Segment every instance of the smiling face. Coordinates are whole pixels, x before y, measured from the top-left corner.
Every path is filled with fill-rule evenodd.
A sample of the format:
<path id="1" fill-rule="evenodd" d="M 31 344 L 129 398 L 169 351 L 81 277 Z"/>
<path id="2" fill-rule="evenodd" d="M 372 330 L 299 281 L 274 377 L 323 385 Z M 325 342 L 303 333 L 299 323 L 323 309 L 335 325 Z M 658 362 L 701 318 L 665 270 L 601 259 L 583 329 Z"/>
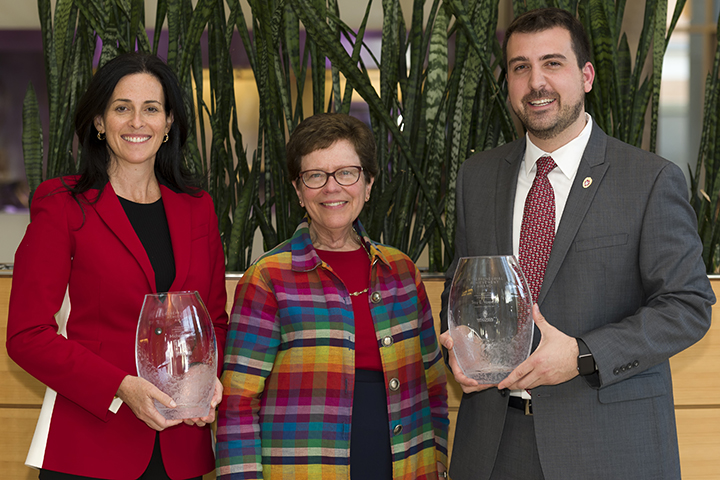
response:
<path id="1" fill-rule="evenodd" d="M 573 50 L 569 31 L 560 27 L 556 27 L 538 32 L 528 33 L 513 33 L 507 42 L 508 74 L 508 96 L 513 110 L 521 121 L 535 144 L 547 151 L 551 152 L 567 143 L 580 133 L 585 124 L 584 107 L 585 94 L 591 90 L 595 72 L 591 62 L 586 63 L 582 69 L 578 67 L 576 55 Z"/>
<path id="2" fill-rule="evenodd" d="M 138 73 L 125 76 L 117 83 L 104 114 L 95 118 L 95 127 L 100 132 L 104 132 L 111 159 L 111 165 L 116 167 L 149 163 L 153 168 L 155 156 L 163 141 L 164 136 L 171 129 L 173 118 L 172 113 L 165 112 L 164 104 L 165 100 L 162 85 L 155 76 L 145 73 Z"/>
<path id="3" fill-rule="evenodd" d="M 367 181 L 362 173 L 357 183 L 349 186 L 340 186 L 331 176 L 323 187 L 316 189 L 307 188 L 300 179 L 295 179 L 293 183 L 300 202 L 306 209 L 312 221 L 311 226 L 311 233 L 317 234 L 323 241 L 324 246 L 328 245 L 327 239 L 337 243 L 350 235 L 353 221 L 358 217 L 365 203 L 368 199 L 374 179 Z M 328 148 L 314 151 L 302 157 L 301 164 L 301 171 L 314 170 L 321 170 L 329 173 L 346 166 L 361 166 L 361 162 L 351 142 L 347 140 L 339 140 Z"/>

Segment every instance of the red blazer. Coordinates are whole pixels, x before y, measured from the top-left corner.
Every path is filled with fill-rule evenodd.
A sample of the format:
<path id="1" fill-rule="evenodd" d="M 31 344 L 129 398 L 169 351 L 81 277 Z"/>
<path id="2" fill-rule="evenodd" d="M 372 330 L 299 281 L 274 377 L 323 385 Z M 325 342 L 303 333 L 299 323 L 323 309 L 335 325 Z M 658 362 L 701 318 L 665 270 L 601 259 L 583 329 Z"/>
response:
<path id="1" fill-rule="evenodd" d="M 11 359 L 58 394 L 49 391 L 36 431 L 33 448 L 41 447 L 41 452 L 28 460 L 32 466 L 79 475 L 112 479 L 137 479 L 149 463 L 157 433 L 135 416 L 124 403 L 115 414 L 108 410 L 122 380 L 127 374 L 136 375 L 134 348 L 137 321 L 145 294 L 155 292 L 155 275 L 145 251 L 109 182 L 96 203 L 83 202 L 82 209 L 63 187 L 58 178 L 41 183 L 34 195 L 31 211 L 31 222 L 16 253 L 8 318 L 7 349 Z M 212 201 L 206 192 L 199 197 L 178 193 L 160 185 L 171 237 L 176 267 L 176 276 L 170 291 L 198 290 L 214 322 L 221 366 L 227 327 L 224 257 Z M 202 475 L 215 469 L 210 428 L 180 424 L 159 433 L 164 465 L 172 479 L 182 479 Z M 60 335 L 54 316 L 61 304 L 68 286 L 72 309 L 67 324 L 67 339 Z M 81 200 L 92 201 L 97 197 L 98 190 L 89 190 Z"/>

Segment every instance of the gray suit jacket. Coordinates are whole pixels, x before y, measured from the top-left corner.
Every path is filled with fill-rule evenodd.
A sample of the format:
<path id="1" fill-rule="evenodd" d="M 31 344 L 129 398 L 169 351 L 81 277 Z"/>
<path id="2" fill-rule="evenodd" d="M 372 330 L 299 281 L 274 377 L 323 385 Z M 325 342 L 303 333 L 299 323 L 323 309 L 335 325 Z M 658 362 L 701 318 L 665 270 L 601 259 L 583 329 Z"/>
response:
<path id="1" fill-rule="evenodd" d="M 595 125 L 582 158 L 556 236 L 537 304 L 548 322 L 568 335 L 582 338 L 591 350 L 599 369 L 600 389 L 593 388 L 581 376 L 556 386 L 533 388 L 534 423 L 539 454 L 546 480 L 631 479 L 680 479 L 680 473 L 669 358 L 698 341 L 710 327 L 711 307 L 715 300 L 701 258 L 702 246 L 697 233 L 695 215 L 687 200 L 687 184 L 679 168 L 664 159 L 611 138 Z M 473 156 L 462 165 L 457 182 L 457 224 L 455 260 L 447 273 L 441 316 L 444 331 L 447 327 L 447 295 L 459 257 L 512 254 L 512 216 L 517 177 L 525 149 L 525 138 Z M 458 416 L 450 473 L 453 480 L 486 479 L 490 476 L 503 429 L 508 393 L 492 389 L 463 396 Z M 582 186 L 586 178 L 592 181 L 587 188 Z"/>

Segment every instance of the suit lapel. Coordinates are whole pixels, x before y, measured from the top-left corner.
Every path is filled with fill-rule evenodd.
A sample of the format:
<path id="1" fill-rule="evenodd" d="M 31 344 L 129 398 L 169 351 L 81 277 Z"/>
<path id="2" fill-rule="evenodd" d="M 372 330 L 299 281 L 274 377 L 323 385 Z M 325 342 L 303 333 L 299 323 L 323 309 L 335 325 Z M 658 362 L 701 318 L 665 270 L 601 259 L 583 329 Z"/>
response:
<path id="1" fill-rule="evenodd" d="M 517 187 L 517 181 L 525 150 L 526 141 L 523 136 L 521 139 L 516 141 L 517 145 L 500 163 L 498 171 L 498 191 L 495 217 L 497 222 L 496 227 L 497 251 L 501 254 L 513 255 L 513 217 L 515 196 Z"/>
<path id="2" fill-rule="evenodd" d="M 152 292 L 156 291 L 155 274 L 145 249 L 138 237 L 109 181 L 105 187 L 98 201 L 92 206 L 102 220 L 116 236 L 122 244 L 133 256 L 143 270 Z"/>
<path id="3" fill-rule="evenodd" d="M 190 262 L 191 240 L 192 210 L 186 195 L 176 193 L 166 186 L 161 184 L 161 191 L 172 243 L 176 273 L 175 278 L 171 287 L 172 291 L 182 290 L 181 286 L 185 283 L 188 274 Z"/>
<path id="4" fill-rule="evenodd" d="M 580 163 L 558 228 L 544 278 L 543 283 L 538 299 L 538 304 L 542 306 L 542 301 L 557 275 L 600 185 L 609 165 L 605 160 L 605 155 L 607 143 L 607 136 L 594 122 L 592 132 Z"/>

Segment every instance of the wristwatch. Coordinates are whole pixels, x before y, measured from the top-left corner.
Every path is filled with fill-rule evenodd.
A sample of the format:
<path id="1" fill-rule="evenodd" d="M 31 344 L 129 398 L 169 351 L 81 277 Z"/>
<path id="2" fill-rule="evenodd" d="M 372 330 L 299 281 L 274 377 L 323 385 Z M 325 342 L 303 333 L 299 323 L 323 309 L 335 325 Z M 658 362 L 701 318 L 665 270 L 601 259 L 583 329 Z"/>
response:
<path id="1" fill-rule="evenodd" d="M 577 368 L 579 375 L 584 376 L 592 375 L 597 372 L 597 367 L 592 354 L 584 341 L 579 338 L 576 338 L 578 346 L 579 354 L 577 358 Z"/>

